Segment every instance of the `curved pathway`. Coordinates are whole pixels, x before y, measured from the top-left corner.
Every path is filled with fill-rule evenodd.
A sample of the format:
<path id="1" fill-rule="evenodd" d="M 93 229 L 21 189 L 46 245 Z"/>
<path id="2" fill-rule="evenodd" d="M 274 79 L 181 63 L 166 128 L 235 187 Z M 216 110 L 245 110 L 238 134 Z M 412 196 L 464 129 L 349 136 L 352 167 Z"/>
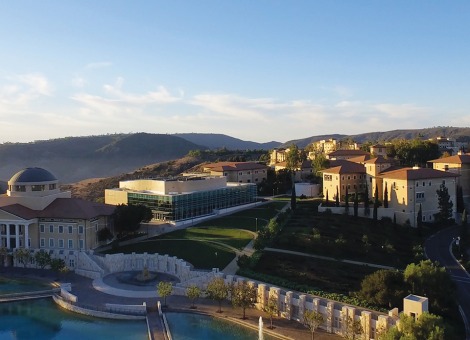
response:
<path id="1" fill-rule="evenodd" d="M 467 272 L 454 257 L 451 250 L 452 244 L 454 240 L 458 235 L 458 226 L 454 226 L 440 231 L 428 238 L 425 243 L 425 251 L 427 258 L 433 261 L 438 261 L 440 265 L 444 266 L 457 286 L 459 309 L 465 325 L 466 333 L 466 339 L 470 339 L 470 329 L 468 320 L 470 316 L 470 276 Z"/>

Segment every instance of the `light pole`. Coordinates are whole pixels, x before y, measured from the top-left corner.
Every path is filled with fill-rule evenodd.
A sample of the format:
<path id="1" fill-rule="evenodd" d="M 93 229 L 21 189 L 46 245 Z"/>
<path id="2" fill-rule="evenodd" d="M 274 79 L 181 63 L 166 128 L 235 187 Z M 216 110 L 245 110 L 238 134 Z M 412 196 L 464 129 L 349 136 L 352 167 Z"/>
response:
<path id="1" fill-rule="evenodd" d="M 255 218 L 256 223 L 255 224 L 255 228 L 257 234 L 258 219 L 259 218 Z"/>

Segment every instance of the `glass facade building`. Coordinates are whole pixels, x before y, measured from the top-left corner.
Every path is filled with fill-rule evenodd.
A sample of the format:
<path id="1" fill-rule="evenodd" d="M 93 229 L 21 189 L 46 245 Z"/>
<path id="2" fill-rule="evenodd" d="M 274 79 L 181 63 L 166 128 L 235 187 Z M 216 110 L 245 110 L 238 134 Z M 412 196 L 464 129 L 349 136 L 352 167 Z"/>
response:
<path id="1" fill-rule="evenodd" d="M 155 193 L 131 191 L 127 193 L 128 200 L 128 204 L 141 204 L 147 206 L 152 210 L 155 219 L 174 222 L 214 214 L 219 210 L 241 205 L 252 203 L 256 202 L 257 188 L 255 184 L 230 184 L 221 188 L 177 194 L 159 194 Z"/>

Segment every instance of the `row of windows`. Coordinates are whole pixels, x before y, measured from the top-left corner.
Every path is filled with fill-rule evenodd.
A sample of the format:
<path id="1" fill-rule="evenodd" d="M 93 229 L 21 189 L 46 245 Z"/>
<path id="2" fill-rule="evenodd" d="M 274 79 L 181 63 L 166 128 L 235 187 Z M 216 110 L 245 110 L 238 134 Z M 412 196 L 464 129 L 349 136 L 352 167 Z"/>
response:
<path id="1" fill-rule="evenodd" d="M 351 178 L 355 180 L 358 179 L 366 179 L 366 175 L 357 175 L 359 176 L 353 175 L 349 175 L 347 176 L 341 176 L 341 180 L 343 180 L 344 181 L 346 177 L 348 179 L 346 180 L 351 180 Z M 324 180 L 328 181 L 332 181 L 334 176 L 325 174 L 324 176 Z M 337 175 L 336 177 L 336 181 L 338 179 Z"/>
<path id="2" fill-rule="evenodd" d="M 45 191 L 46 187 L 45 185 L 32 185 L 31 187 L 31 191 Z M 15 190 L 13 191 L 22 192 L 26 192 L 26 186 L 24 185 L 15 185 L 14 188 Z M 55 190 L 56 188 L 56 184 L 49 184 L 48 186 L 49 190 Z M 12 188 L 12 186 L 10 186 L 10 192 Z"/>
<path id="3" fill-rule="evenodd" d="M 58 239 L 56 244 L 56 240 L 53 238 L 49 238 L 48 246 L 49 248 L 53 248 L 57 245 L 58 248 L 64 248 L 64 239 Z M 73 249 L 74 247 L 74 240 L 72 239 L 68 239 L 67 242 L 67 248 L 69 249 Z M 46 246 L 46 239 L 44 238 L 40 238 L 40 248 L 45 248 Z M 80 238 L 79 243 L 79 247 L 80 249 L 84 249 L 84 240 Z"/>
<path id="4" fill-rule="evenodd" d="M 79 227 L 78 225 L 78 232 L 79 234 L 83 234 L 84 230 L 84 226 L 80 225 Z M 73 232 L 73 226 L 67 226 L 66 230 L 67 230 L 69 234 L 72 234 Z M 64 226 L 60 225 L 58 227 L 58 232 L 60 233 L 64 233 Z M 45 226 L 46 225 L 42 224 L 40 226 L 40 231 L 41 233 L 45 233 Z M 49 225 L 49 232 L 52 233 L 54 232 L 55 225 Z"/>
<path id="5" fill-rule="evenodd" d="M 247 171 L 247 173 L 245 174 L 250 175 L 251 173 L 251 171 Z M 258 174 L 258 170 L 256 170 L 255 169 L 254 174 Z M 243 172 L 239 172 L 238 175 L 243 175 Z M 262 170 L 262 173 L 265 173 L 265 170 Z M 227 176 L 227 173 L 224 173 L 225 176 Z"/>

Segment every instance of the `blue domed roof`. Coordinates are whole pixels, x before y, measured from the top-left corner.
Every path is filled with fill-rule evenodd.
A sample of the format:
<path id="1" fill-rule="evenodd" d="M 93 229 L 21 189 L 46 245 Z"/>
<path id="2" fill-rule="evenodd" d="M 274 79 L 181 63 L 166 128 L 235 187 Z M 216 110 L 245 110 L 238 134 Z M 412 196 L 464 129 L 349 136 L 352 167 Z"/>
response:
<path id="1" fill-rule="evenodd" d="M 33 182 L 31 183 L 44 182 L 57 181 L 56 177 L 52 173 L 42 168 L 35 167 L 31 168 L 27 168 L 22 170 L 18 172 L 10 179 L 9 183 L 22 183 Z"/>

